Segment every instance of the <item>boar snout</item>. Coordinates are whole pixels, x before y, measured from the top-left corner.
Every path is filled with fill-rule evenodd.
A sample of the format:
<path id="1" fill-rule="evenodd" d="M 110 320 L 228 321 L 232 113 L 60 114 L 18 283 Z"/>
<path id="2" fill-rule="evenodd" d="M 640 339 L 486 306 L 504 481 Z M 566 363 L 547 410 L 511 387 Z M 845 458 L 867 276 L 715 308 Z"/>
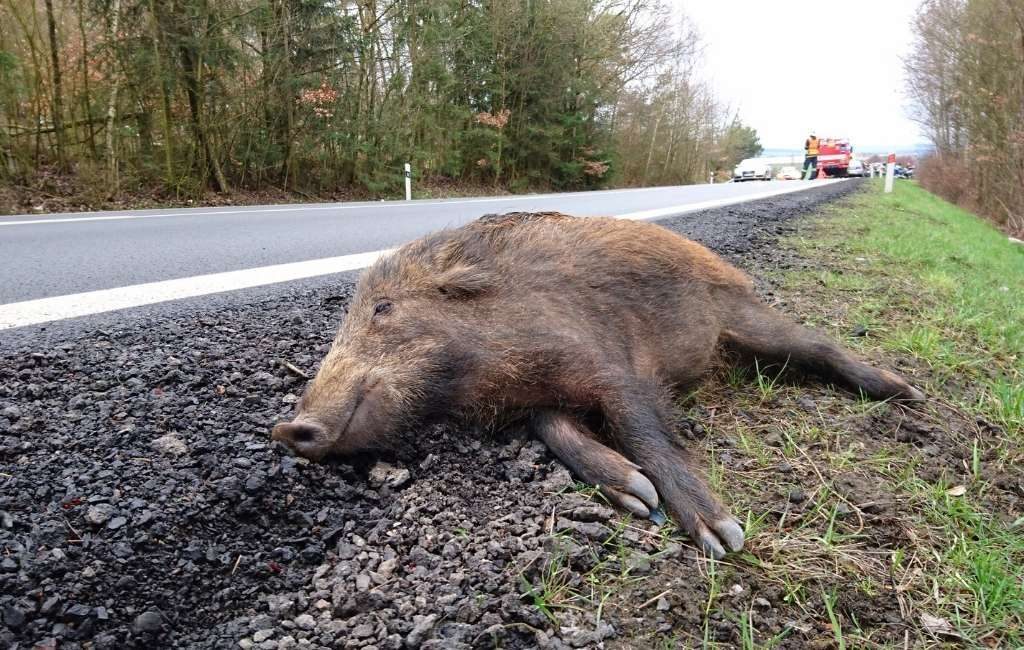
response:
<path id="1" fill-rule="evenodd" d="M 326 431 L 322 426 L 308 421 L 279 422 L 272 430 L 272 439 L 284 443 L 296 453 L 302 456 L 316 460 L 325 455 L 329 447 Z"/>
<path id="2" fill-rule="evenodd" d="M 377 373 L 366 373 L 351 387 L 332 381 L 321 371 L 300 402 L 299 409 L 293 421 L 278 423 L 272 431 L 271 438 L 284 443 L 295 453 L 314 461 L 322 460 L 327 455 L 345 455 L 383 446 L 389 424 L 387 391 L 381 389 L 381 380 Z"/>

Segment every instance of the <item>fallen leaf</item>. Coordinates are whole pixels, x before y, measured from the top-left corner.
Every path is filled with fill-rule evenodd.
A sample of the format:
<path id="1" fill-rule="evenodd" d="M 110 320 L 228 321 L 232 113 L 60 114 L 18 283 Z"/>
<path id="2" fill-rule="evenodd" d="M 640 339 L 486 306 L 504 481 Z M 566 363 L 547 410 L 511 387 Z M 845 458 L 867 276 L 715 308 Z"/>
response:
<path id="1" fill-rule="evenodd" d="M 959 485 L 949 488 L 946 492 L 947 495 L 957 497 L 962 496 L 966 493 L 967 489 L 964 485 Z"/>
<path id="2" fill-rule="evenodd" d="M 961 635 L 956 631 L 947 619 L 933 616 L 926 613 L 921 613 L 920 619 L 925 630 L 933 634 L 960 638 Z"/>

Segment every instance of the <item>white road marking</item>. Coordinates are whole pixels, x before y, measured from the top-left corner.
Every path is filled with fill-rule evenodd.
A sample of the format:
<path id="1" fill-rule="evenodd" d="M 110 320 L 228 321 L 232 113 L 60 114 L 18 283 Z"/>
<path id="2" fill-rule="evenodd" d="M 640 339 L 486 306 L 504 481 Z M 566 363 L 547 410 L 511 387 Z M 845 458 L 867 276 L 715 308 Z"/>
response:
<path id="1" fill-rule="evenodd" d="M 830 179 L 818 181 L 817 180 L 795 186 L 788 185 L 748 195 L 716 199 L 700 202 L 617 215 L 617 218 L 640 220 L 654 219 L 742 203 L 805 190 L 831 183 L 839 182 L 845 179 Z"/>
<path id="2" fill-rule="evenodd" d="M 361 269 L 371 265 L 380 257 L 396 249 L 382 250 L 299 262 L 289 263 L 161 281 L 32 300 L 0 305 L 0 330 L 34 325 L 170 301 Z M 618 219 L 647 220 L 729 205 L 810 189 L 829 181 L 817 181 L 812 184 L 790 185 L 744 196 L 727 198 L 616 215 Z"/>
<path id="3" fill-rule="evenodd" d="M 0 306 L 0 330 L 55 321 L 186 298 L 232 291 L 259 286 L 360 269 L 370 266 L 381 256 L 390 253 L 393 249 L 377 251 L 189 277 L 19 302 Z"/>

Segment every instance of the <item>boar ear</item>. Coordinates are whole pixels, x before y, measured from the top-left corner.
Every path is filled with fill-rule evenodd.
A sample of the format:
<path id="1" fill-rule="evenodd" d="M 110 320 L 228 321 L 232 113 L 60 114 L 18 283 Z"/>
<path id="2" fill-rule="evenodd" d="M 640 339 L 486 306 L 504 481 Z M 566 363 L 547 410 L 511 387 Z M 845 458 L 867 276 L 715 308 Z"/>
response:
<path id="1" fill-rule="evenodd" d="M 473 298 L 485 292 L 495 285 L 495 277 L 488 271 L 475 266 L 457 265 L 442 272 L 437 281 L 437 288 L 440 293 L 448 297 L 458 299 Z"/>

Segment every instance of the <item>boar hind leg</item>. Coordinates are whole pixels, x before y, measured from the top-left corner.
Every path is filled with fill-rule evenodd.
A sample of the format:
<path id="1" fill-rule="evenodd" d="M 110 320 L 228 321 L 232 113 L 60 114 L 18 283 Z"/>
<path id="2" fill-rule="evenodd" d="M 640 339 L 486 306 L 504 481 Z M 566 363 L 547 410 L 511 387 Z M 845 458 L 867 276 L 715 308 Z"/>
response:
<path id="1" fill-rule="evenodd" d="M 588 429 L 573 418 L 563 413 L 545 410 L 535 414 L 534 421 L 535 433 L 559 459 L 575 474 L 586 482 L 598 486 L 610 501 L 640 517 L 647 518 L 658 508 L 658 496 L 654 486 L 640 471 L 638 467 L 616 452 L 599 442 Z"/>
<path id="2" fill-rule="evenodd" d="M 739 551 L 745 542 L 743 529 L 710 489 L 700 474 L 691 466 L 686 453 L 676 441 L 670 427 L 670 398 L 664 390 L 652 385 L 627 396 L 621 404 L 607 404 L 605 415 L 615 432 L 616 440 L 626 457 L 635 462 L 656 487 L 665 507 L 679 526 L 710 556 L 720 558 L 730 551 Z"/>
<path id="3" fill-rule="evenodd" d="M 739 305 L 732 313 L 732 320 L 723 331 L 723 342 L 730 347 L 760 359 L 792 364 L 839 382 L 874 399 L 893 399 L 909 401 L 924 400 L 925 396 L 896 374 L 864 363 L 825 337 L 795 323 L 766 306 L 751 301 Z"/>

